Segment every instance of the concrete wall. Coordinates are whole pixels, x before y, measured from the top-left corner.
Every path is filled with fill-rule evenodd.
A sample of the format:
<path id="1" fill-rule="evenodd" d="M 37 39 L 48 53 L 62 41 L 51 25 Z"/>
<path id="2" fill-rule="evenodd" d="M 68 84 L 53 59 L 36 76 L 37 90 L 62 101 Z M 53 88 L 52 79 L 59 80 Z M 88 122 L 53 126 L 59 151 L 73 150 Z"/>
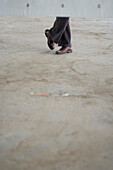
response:
<path id="1" fill-rule="evenodd" d="M 0 0 L 0 16 L 65 16 L 84 17 L 113 17 L 113 0 Z"/>

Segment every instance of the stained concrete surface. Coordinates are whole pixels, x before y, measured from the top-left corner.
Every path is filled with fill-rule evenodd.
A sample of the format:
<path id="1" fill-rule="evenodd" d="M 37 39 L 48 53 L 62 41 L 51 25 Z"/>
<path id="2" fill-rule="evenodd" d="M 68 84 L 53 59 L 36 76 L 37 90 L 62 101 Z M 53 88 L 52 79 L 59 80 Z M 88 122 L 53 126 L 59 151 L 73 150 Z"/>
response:
<path id="1" fill-rule="evenodd" d="M 50 51 L 46 44 L 46 39 L 44 36 L 44 30 L 52 26 L 54 18 L 34 18 L 12 17 L 0 17 L 0 170 L 85 170 L 113 170 L 113 19 L 84 19 L 72 18 L 71 21 L 73 49 L 73 53 L 60 56 L 55 55 L 55 51 Z M 54 94 L 69 93 L 69 97 L 55 96 L 43 97 L 35 95 L 31 93 L 50 93 Z"/>

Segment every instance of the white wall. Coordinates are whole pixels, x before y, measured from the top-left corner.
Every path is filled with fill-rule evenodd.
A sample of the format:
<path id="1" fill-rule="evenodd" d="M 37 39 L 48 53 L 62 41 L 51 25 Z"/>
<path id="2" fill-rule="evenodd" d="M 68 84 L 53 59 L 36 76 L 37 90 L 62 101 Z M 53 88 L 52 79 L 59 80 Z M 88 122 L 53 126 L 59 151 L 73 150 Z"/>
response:
<path id="1" fill-rule="evenodd" d="M 0 16 L 65 16 L 84 17 L 113 17 L 113 0 L 0 0 Z M 29 3 L 29 7 L 27 7 L 27 3 Z M 64 4 L 64 7 L 62 7 L 62 4 Z"/>

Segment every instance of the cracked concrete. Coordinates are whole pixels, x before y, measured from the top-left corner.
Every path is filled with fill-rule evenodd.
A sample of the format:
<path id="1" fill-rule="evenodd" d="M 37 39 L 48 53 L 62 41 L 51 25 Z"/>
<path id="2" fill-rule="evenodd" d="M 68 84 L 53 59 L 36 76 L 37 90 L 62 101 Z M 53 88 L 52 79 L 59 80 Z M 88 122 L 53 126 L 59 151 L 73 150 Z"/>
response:
<path id="1" fill-rule="evenodd" d="M 72 35 L 73 53 L 60 56 L 55 55 L 55 51 L 50 51 L 46 44 L 46 39 L 44 36 L 44 30 L 52 26 L 54 18 L 35 18 L 13 17 L 0 17 L 0 169 L 5 170 L 90 170 L 113 170 L 113 19 L 94 19 L 72 18 L 71 21 Z M 35 95 L 31 95 L 31 93 L 49 93 L 56 94 L 67 93 L 71 95 L 67 97 L 59 96 L 55 96 L 43 97 Z M 58 48 L 56 45 L 56 51 Z"/>

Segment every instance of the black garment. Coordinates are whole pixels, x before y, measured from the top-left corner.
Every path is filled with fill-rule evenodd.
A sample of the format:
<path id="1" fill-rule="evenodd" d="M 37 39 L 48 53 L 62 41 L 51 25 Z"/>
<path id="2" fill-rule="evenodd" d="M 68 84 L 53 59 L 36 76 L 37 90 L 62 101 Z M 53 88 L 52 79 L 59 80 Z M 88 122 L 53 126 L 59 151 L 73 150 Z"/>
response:
<path id="1" fill-rule="evenodd" d="M 56 20 L 53 27 L 50 29 L 49 33 L 52 41 L 59 45 L 60 46 L 66 46 L 71 47 L 71 34 L 69 21 L 69 17 L 56 17 Z"/>

